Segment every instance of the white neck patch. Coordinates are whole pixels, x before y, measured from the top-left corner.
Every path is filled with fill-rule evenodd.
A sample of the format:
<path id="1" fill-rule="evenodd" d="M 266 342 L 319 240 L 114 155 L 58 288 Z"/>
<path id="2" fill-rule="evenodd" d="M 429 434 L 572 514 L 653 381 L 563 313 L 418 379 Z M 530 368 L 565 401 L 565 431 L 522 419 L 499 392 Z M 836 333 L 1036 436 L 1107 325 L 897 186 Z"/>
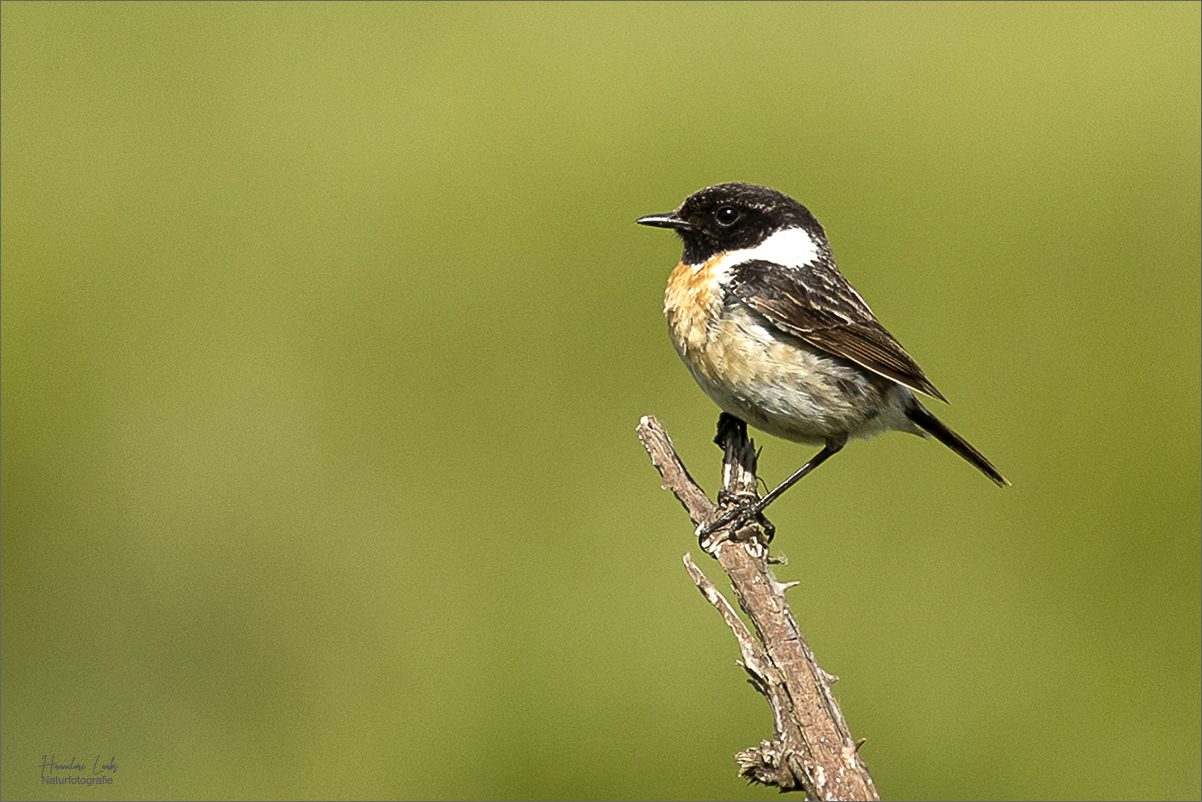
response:
<path id="1" fill-rule="evenodd" d="M 726 252 L 721 261 L 727 266 L 753 260 L 762 260 L 789 267 L 800 267 L 817 261 L 820 254 L 819 246 L 812 236 L 802 228 L 794 227 L 776 232 L 755 247 Z"/>

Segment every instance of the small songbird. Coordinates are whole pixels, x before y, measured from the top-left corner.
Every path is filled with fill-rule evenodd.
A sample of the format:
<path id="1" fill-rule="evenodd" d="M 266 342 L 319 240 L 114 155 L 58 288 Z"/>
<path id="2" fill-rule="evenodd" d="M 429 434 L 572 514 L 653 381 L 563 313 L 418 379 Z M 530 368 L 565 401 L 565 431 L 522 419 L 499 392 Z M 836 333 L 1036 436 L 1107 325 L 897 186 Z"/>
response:
<path id="1" fill-rule="evenodd" d="M 724 412 L 767 433 L 795 442 L 823 445 L 822 450 L 768 495 L 707 527 L 756 516 L 782 493 L 856 437 L 868 438 L 890 430 L 933 436 L 1001 486 L 1010 484 L 982 454 L 919 403 L 915 391 L 946 401 L 907 352 L 878 321 L 872 311 L 837 268 L 823 228 L 802 204 L 775 189 L 743 183 L 724 183 L 696 191 L 675 212 L 639 217 L 638 224 L 673 229 L 684 242 L 683 257 L 669 277 L 664 306 L 673 345 L 699 385 Z"/>

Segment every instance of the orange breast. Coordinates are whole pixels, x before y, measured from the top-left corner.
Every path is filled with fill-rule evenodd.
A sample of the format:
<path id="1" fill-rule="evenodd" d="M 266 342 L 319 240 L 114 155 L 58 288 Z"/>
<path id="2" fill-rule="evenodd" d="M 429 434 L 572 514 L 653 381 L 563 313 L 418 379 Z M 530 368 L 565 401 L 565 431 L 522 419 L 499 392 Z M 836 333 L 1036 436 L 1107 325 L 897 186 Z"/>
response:
<path id="1" fill-rule="evenodd" d="M 701 265 L 690 265 L 680 262 L 670 275 L 665 296 L 665 311 L 673 341 L 677 349 L 687 362 L 695 362 L 701 358 L 707 346 L 710 326 L 714 323 L 721 310 L 721 295 L 718 288 L 719 266 L 716 258 Z"/>

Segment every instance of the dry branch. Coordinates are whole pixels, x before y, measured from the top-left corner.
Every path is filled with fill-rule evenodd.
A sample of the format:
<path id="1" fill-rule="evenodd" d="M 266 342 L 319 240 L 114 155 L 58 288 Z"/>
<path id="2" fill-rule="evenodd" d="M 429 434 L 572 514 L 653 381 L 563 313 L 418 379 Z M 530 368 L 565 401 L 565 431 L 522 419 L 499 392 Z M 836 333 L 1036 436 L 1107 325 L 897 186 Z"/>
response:
<path id="1" fill-rule="evenodd" d="M 718 610 L 735 635 L 750 682 L 767 700 L 773 712 L 775 733 L 772 740 L 738 753 L 739 774 L 754 782 L 778 787 L 782 791 L 803 790 L 810 799 L 876 800 L 880 799 L 829 686 L 836 678 L 821 669 L 789 609 L 784 593 L 793 584 L 781 584 L 770 576 L 765 531 L 772 527 L 763 521 L 747 523 L 735 533 L 722 528 L 700 542 L 704 550 L 716 559 L 728 575 L 738 600 L 759 636 L 755 638 L 711 581 L 706 578 L 687 553 L 684 558 L 686 569 L 705 597 Z M 669 438 L 654 416 L 641 419 L 637 434 L 663 478 L 662 486 L 672 491 L 686 509 L 696 529 L 716 519 L 726 507 L 719 508 L 702 492 L 674 451 Z M 756 493 L 755 450 L 743 426 L 725 426 L 719 429 L 725 451 L 722 498 L 725 502 Z"/>

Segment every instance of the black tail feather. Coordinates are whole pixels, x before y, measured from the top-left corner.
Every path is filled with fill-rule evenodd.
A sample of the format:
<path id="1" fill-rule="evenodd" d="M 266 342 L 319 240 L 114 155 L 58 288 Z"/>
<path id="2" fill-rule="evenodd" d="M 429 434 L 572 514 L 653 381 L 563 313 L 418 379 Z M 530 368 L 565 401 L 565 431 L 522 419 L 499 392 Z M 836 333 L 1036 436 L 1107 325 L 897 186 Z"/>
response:
<path id="1" fill-rule="evenodd" d="M 1011 486 L 1010 482 L 1002 476 L 992 463 L 964 439 L 948 427 L 917 401 L 907 409 L 906 414 L 911 421 L 926 431 L 957 454 L 973 465 L 998 485 L 1002 487 Z"/>

